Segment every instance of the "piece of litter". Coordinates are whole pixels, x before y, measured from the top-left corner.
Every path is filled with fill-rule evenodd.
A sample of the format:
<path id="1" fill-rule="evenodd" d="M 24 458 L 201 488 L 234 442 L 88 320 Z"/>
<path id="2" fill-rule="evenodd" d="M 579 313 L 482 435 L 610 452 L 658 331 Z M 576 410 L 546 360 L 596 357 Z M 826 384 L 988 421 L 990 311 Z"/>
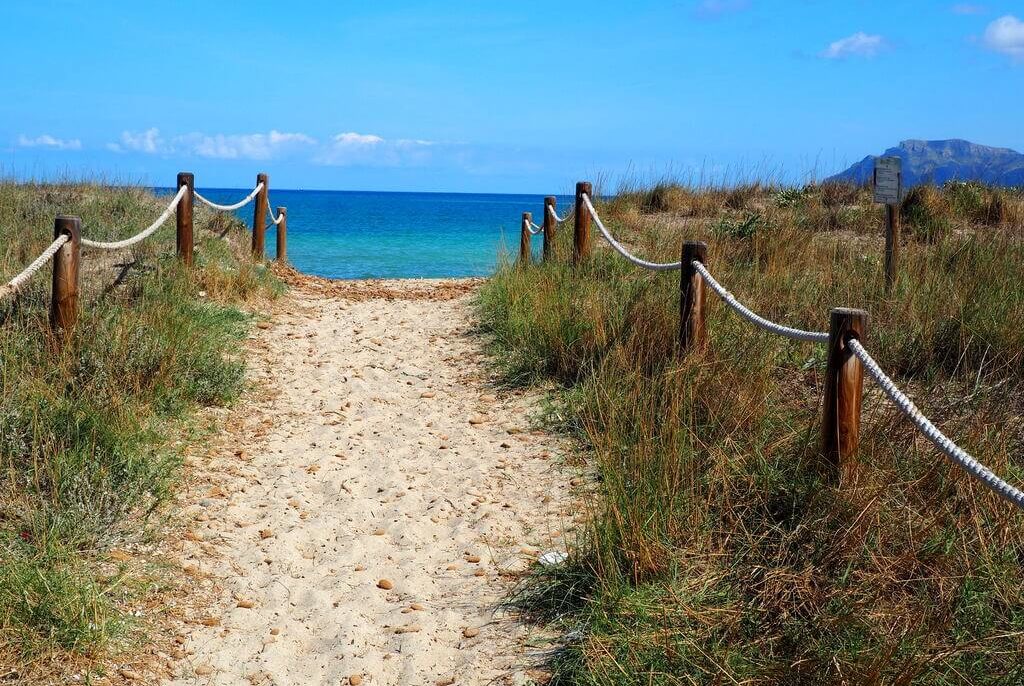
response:
<path id="1" fill-rule="evenodd" d="M 568 553 L 564 551 L 549 551 L 542 554 L 537 558 L 539 563 L 544 566 L 553 566 L 561 564 L 568 558 Z"/>

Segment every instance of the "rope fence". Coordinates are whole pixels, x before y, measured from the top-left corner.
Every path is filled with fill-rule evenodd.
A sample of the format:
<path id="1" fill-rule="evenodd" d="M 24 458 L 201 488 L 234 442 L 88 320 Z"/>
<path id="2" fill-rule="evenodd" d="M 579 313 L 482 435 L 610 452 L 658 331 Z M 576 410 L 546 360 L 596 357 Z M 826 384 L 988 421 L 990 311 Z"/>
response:
<path id="1" fill-rule="evenodd" d="M 573 262 L 579 264 L 586 260 L 590 252 L 590 221 L 596 224 L 601 234 L 615 252 L 636 266 L 652 271 L 680 271 L 680 348 L 683 352 L 706 342 L 704 285 L 708 286 L 738 315 L 764 331 L 796 341 L 828 345 L 822 423 L 822 454 L 840 475 L 855 465 L 858 446 L 864 371 L 874 380 L 897 409 L 941 452 L 955 465 L 1008 501 L 1024 510 L 1024 492 L 1003 480 L 942 433 L 887 376 L 861 343 L 866 333 L 868 313 L 862 310 L 835 307 L 830 314 L 830 330 L 826 332 L 808 331 L 787 326 L 762 317 L 741 302 L 713 277 L 707 266 L 707 245 L 697 241 L 684 241 L 681 261 L 666 263 L 651 262 L 635 256 L 613 236 L 602 221 L 591 200 L 591 183 L 581 182 L 576 185 L 576 209 L 559 219 L 553 197 L 545 198 L 545 259 L 549 259 L 548 234 L 554 226 L 575 216 Z M 520 258 L 522 264 L 530 263 L 529 237 L 536 234 L 530 213 L 524 213 Z"/>
<path id="2" fill-rule="evenodd" d="M 71 328 L 77 317 L 78 282 L 81 247 L 103 250 L 118 250 L 128 248 L 149 238 L 169 220 L 172 214 L 176 215 L 176 245 L 178 258 L 188 266 L 192 263 L 194 248 L 193 204 L 195 199 L 218 211 L 234 211 L 255 200 L 256 204 L 252 228 L 254 258 L 264 260 L 264 238 L 267 214 L 277 229 L 277 261 L 286 260 L 286 208 L 280 206 L 276 215 L 269 207 L 269 182 L 266 174 L 258 174 L 255 188 L 239 202 L 227 205 L 214 203 L 194 190 L 194 174 L 183 172 L 178 174 L 177 191 L 168 205 L 151 225 L 129 238 L 108 242 L 91 240 L 81 236 L 81 221 L 78 217 L 58 216 L 55 220 L 55 236 L 53 242 L 23 270 L 0 287 L 0 302 L 15 296 L 48 262 L 53 262 L 53 289 L 51 303 L 51 326 L 58 332 Z"/>

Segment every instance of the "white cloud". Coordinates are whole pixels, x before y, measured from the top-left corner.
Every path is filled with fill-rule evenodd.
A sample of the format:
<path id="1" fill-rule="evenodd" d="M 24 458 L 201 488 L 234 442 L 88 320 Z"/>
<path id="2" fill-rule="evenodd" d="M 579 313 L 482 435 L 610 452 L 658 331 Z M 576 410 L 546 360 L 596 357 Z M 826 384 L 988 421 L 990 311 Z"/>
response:
<path id="1" fill-rule="evenodd" d="M 151 128 L 142 132 L 123 131 L 120 138 L 120 142 L 107 144 L 107 148 L 115 152 L 123 152 L 127 151 L 142 152 L 152 154 L 161 153 L 169 151 L 157 128 Z"/>
<path id="2" fill-rule="evenodd" d="M 988 25 L 983 37 L 983 44 L 991 50 L 1007 55 L 1016 60 L 1024 60 L 1024 22 L 1012 15 L 1007 15 L 995 20 Z"/>
<path id="3" fill-rule="evenodd" d="M 819 56 L 826 59 L 843 59 L 849 57 L 874 57 L 887 46 L 883 37 L 879 35 L 870 35 L 863 32 L 858 32 L 854 34 L 831 43 Z"/>
<path id="4" fill-rule="evenodd" d="M 377 135 L 346 132 L 333 136 L 329 145 L 318 154 L 314 161 L 320 164 L 330 166 L 398 166 L 423 164 L 430 159 L 430 148 L 436 144 L 431 141 L 419 139 L 399 139 L 392 141 Z"/>
<path id="5" fill-rule="evenodd" d="M 380 136 L 369 134 L 361 134 L 353 132 L 348 132 L 335 135 L 333 139 L 335 146 L 371 146 L 386 142 Z"/>
<path id="6" fill-rule="evenodd" d="M 18 137 L 18 145 L 22 147 L 37 147 L 61 150 L 80 150 L 82 146 L 80 139 L 60 139 L 47 134 L 43 134 L 33 138 L 27 136 L 23 134 Z"/>
<path id="7" fill-rule="evenodd" d="M 165 140 L 156 127 L 143 132 L 123 132 L 119 143 L 108 144 L 107 148 L 117 152 L 127 151 L 165 155 L 176 154 L 218 159 L 234 159 L 267 160 L 301 147 L 316 145 L 316 139 L 302 133 L 286 133 L 272 130 L 268 133 L 244 134 L 215 134 L 193 133 L 177 136 L 170 140 Z"/>
<path id="8" fill-rule="evenodd" d="M 221 134 L 209 135 L 196 133 L 176 138 L 178 146 L 199 157 L 222 159 L 268 160 L 299 147 L 315 145 L 317 141 L 306 134 L 298 133 L 284 133 L 273 130 L 266 134 L 241 134 L 229 135 Z"/>
<path id="9" fill-rule="evenodd" d="M 950 9 L 954 14 L 963 15 L 976 15 L 985 13 L 988 9 L 981 5 L 965 3 L 959 3 L 954 5 Z"/>
<path id="10" fill-rule="evenodd" d="M 750 9 L 751 5 L 750 0 L 702 0 L 694 10 L 694 14 L 699 18 L 707 19 L 720 17 L 724 15 L 740 12 Z"/>

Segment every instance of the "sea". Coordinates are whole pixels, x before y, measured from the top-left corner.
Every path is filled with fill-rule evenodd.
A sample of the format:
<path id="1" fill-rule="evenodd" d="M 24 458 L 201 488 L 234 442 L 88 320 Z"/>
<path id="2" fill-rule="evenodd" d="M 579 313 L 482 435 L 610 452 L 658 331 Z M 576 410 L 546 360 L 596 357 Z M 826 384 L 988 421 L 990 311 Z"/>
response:
<path id="1" fill-rule="evenodd" d="M 270 189 L 270 207 L 287 206 L 288 259 L 296 269 L 309 274 L 338 279 L 395 278 L 428 278 L 485 276 L 493 273 L 501 259 L 513 259 L 518 252 L 522 211 L 532 211 L 535 223 L 542 224 L 543 196 L 537 195 L 289 190 Z M 238 202 L 252 189 L 196 189 L 211 201 L 223 204 Z M 252 203 L 236 211 L 237 216 L 251 226 L 254 211 Z M 561 215 L 572 205 L 572 196 L 558 197 L 558 210 Z M 273 258 L 275 239 L 272 225 L 267 234 L 267 256 Z M 541 254 L 542 238 L 539 234 L 531 240 L 535 255 Z"/>

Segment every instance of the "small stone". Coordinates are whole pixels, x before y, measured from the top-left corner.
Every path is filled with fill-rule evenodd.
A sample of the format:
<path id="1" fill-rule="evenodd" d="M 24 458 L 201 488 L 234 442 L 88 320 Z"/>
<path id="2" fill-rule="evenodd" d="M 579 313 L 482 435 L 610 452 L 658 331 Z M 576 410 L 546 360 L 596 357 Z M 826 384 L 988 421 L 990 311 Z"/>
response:
<path id="1" fill-rule="evenodd" d="M 384 536 L 386 532 L 384 528 L 377 528 L 373 533 L 374 536 Z"/>
<path id="2" fill-rule="evenodd" d="M 377 581 L 377 587 L 383 590 L 390 590 L 394 588 L 393 582 L 388 579 L 384 578 Z"/>
<path id="3" fill-rule="evenodd" d="M 207 664 L 203 664 L 205 665 L 200 665 L 195 668 L 195 674 L 199 676 L 208 676 L 213 674 L 214 670 L 212 666 Z"/>
<path id="4" fill-rule="evenodd" d="M 470 563 L 479 563 L 481 560 L 480 556 L 476 555 L 467 555 L 466 557 L 466 561 Z"/>
<path id="5" fill-rule="evenodd" d="M 426 608 L 422 604 L 418 603 L 413 603 L 410 605 L 410 609 L 416 611 L 424 611 Z"/>
<path id="6" fill-rule="evenodd" d="M 139 673 L 127 668 L 122 668 L 124 669 L 119 670 L 120 675 L 124 678 L 131 681 L 137 681 L 142 679 L 142 675 Z"/>
<path id="7" fill-rule="evenodd" d="M 463 636 L 467 638 L 472 638 L 478 636 L 480 632 L 479 628 L 472 627 L 468 627 L 463 630 Z"/>
<path id="8" fill-rule="evenodd" d="M 363 681 L 362 675 L 357 674 L 349 676 L 349 684 L 352 686 L 360 686 Z"/>
<path id="9" fill-rule="evenodd" d="M 251 609 L 255 607 L 255 602 L 250 599 L 239 599 L 237 602 L 237 607 L 245 609 Z"/>
<path id="10" fill-rule="evenodd" d="M 361 565 L 357 565 L 354 567 L 354 571 L 358 572 L 365 571 L 366 567 L 365 566 L 360 564 Z"/>
<path id="11" fill-rule="evenodd" d="M 451 686 L 456 683 L 455 677 L 445 677 L 435 682 L 435 686 Z"/>
<path id="12" fill-rule="evenodd" d="M 270 529 L 262 529 L 259 533 L 261 539 L 266 539 L 270 538 L 274 536 L 274 532 Z"/>
<path id="13" fill-rule="evenodd" d="M 395 634 L 416 633 L 422 630 L 419 624 L 411 624 L 401 627 L 397 627 L 394 631 Z"/>
<path id="14" fill-rule="evenodd" d="M 421 392 L 420 397 L 425 399 L 434 398 L 436 395 L 436 393 L 432 391 Z"/>
<path id="15" fill-rule="evenodd" d="M 472 425 L 480 425 L 486 423 L 489 419 L 483 415 L 474 415 L 470 417 L 468 421 Z"/>
<path id="16" fill-rule="evenodd" d="M 486 572 L 482 569 L 478 569 L 474 572 L 474 576 L 481 577 L 486 576 Z"/>

